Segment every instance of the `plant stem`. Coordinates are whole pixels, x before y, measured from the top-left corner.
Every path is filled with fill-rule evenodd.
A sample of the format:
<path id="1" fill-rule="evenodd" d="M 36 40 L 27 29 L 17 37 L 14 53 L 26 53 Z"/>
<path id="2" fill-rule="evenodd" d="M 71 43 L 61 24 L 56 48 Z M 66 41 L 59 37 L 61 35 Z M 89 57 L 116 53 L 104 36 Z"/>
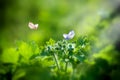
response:
<path id="1" fill-rule="evenodd" d="M 54 52 L 53 55 L 55 59 L 56 64 L 59 70 L 60 70 L 60 68 L 57 57 Z"/>
<path id="2" fill-rule="evenodd" d="M 65 73 L 67 71 L 68 63 L 67 61 L 65 67 Z"/>

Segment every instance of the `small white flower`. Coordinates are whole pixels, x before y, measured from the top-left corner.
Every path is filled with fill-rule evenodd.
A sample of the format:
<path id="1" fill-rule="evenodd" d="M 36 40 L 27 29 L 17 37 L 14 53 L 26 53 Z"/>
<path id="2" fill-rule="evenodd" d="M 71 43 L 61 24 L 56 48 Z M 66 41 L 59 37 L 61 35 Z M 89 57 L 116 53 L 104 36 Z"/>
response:
<path id="1" fill-rule="evenodd" d="M 73 38 L 75 34 L 73 30 L 71 31 L 67 34 L 63 34 L 63 37 L 68 40 Z"/>
<path id="2" fill-rule="evenodd" d="M 31 22 L 30 21 L 28 25 L 30 29 L 37 29 L 38 28 L 38 24 L 34 24 Z"/>

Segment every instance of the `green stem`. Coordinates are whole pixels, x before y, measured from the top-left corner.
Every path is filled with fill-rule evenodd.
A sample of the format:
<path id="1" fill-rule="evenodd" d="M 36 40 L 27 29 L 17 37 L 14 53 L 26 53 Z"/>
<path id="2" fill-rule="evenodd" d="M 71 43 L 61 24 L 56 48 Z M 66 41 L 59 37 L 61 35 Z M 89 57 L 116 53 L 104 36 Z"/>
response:
<path id="1" fill-rule="evenodd" d="M 67 72 L 68 62 L 66 62 L 65 67 L 65 72 Z"/>
<path id="2" fill-rule="evenodd" d="M 56 64 L 59 70 L 60 70 L 60 66 L 59 66 L 57 58 L 54 52 L 53 55 L 55 59 Z"/>

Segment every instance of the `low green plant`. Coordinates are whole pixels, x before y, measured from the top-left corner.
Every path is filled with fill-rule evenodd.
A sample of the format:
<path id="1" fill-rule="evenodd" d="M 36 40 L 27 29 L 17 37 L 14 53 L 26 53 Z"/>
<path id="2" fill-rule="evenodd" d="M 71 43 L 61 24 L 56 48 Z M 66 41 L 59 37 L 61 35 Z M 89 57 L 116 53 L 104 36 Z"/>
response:
<path id="1" fill-rule="evenodd" d="M 89 40 L 87 36 L 83 36 L 74 41 L 70 40 L 63 39 L 65 40 L 56 41 L 52 39 L 49 40 L 44 46 L 40 46 L 40 47 L 33 41 L 26 42 L 24 41 L 17 41 L 16 44 L 17 44 L 16 48 L 12 48 L 5 50 L 4 50 L 3 54 L 1 54 L 1 66 L 0 74 L 1 74 L 5 76 L 0 76 L 1 79 L 5 80 L 9 77 L 8 76 L 7 74 L 11 75 L 9 79 L 18 80 L 24 79 L 27 80 L 35 80 L 42 79 L 46 80 L 51 79 L 49 80 L 58 79 L 56 80 L 70 79 L 73 74 L 72 74 L 80 63 L 84 63 L 89 54 L 90 50 L 90 44 Z M 47 75 L 47 78 L 44 76 L 43 75 L 43 74 Z M 7 71 L 6 69 L 7 67 Z"/>

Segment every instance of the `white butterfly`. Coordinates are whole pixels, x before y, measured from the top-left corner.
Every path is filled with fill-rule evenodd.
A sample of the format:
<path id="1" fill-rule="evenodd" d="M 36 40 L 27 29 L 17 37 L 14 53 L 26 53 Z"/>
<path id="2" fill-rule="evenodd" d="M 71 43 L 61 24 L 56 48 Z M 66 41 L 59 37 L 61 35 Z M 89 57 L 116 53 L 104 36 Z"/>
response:
<path id="1" fill-rule="evenodd" d="M 67 34 L 63 34 L 63 37 L 68 40 L 73 38 L 75 36 L 75 32 L 73 30 L 71 31 Z"/>
<path id="2" fill-rule="evenodd" d="M 30 29 L 37 29 L 38 28 L 38 24 L 34 24 L 31 22 L 30 21 L 28 25 Z"/>

